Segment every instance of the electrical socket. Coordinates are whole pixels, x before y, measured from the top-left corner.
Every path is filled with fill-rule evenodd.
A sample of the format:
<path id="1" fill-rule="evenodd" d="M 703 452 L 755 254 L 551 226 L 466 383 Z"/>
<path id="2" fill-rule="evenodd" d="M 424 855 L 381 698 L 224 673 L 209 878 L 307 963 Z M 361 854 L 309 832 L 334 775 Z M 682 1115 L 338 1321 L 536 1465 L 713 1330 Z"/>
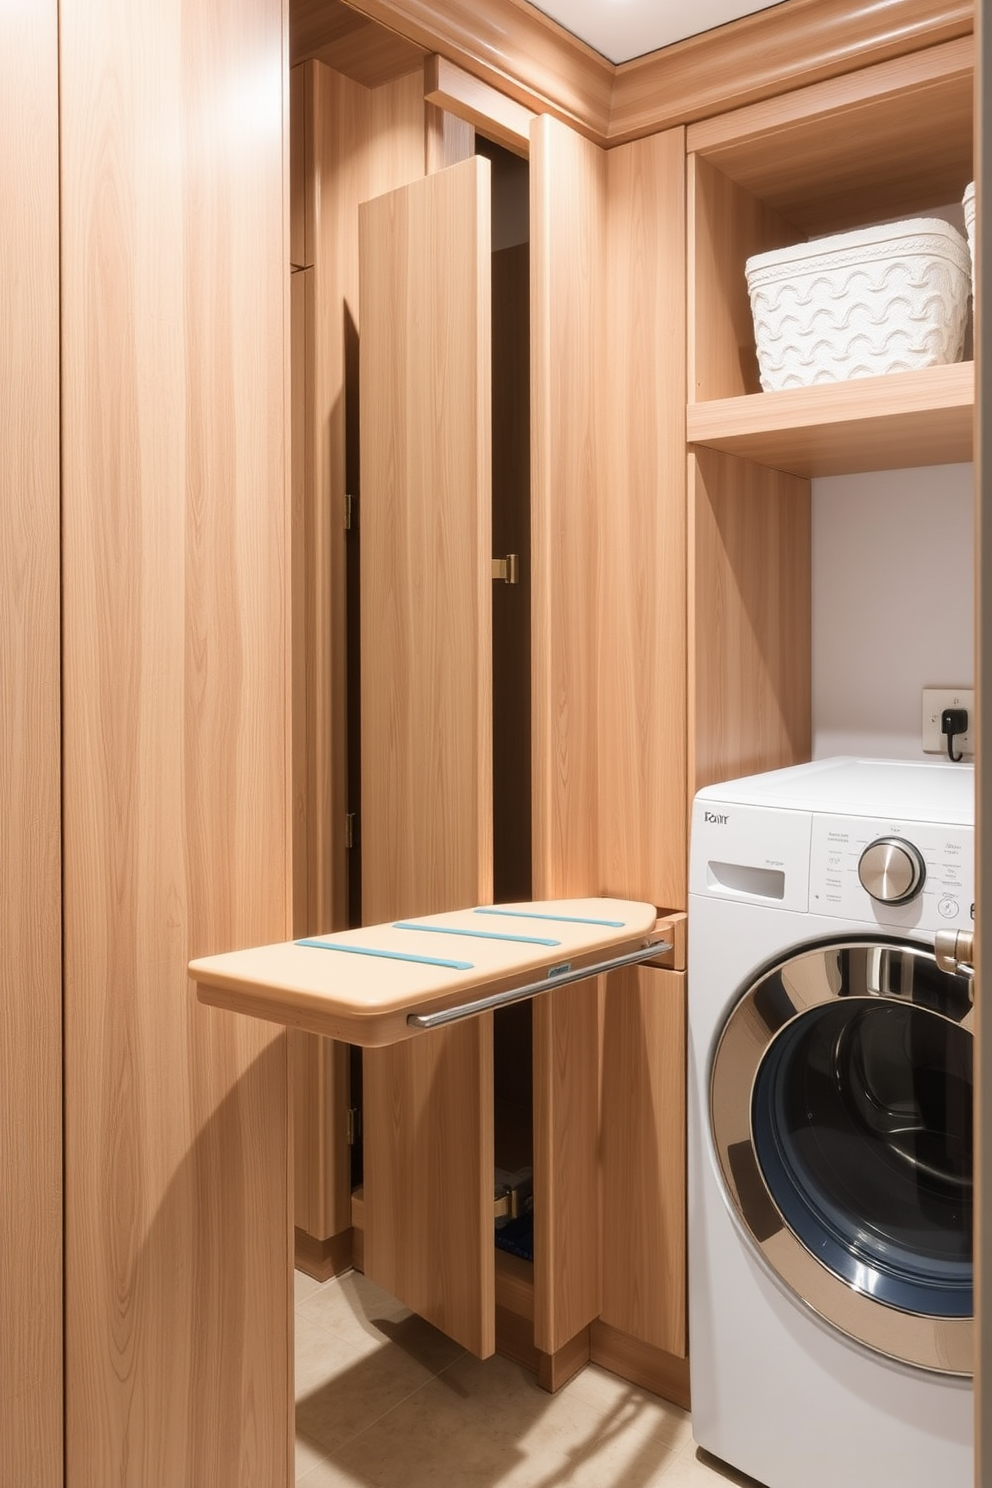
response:
<path id="1" fill-rule="evenodd" d="M 941 715 L 946 708 L 957 707 L 966 709 L 968 714 L 968 731 L 962 735 L 955 735 L 953 741 L 954 753 L 969 756 L 974 755 L 974 690 L 961 688 L 925 688 L 922 692 L 922 752 L 947 755 L 948 747 L 947 736 L 941 733 Z"/>

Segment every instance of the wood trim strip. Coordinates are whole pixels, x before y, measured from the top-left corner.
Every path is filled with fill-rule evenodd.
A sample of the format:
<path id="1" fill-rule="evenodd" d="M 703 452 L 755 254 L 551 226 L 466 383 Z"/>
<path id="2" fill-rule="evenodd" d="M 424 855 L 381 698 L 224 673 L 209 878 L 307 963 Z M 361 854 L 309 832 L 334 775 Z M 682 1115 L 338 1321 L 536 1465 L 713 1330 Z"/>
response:
<path id="1" fill-rule="evenodd" d="M 535 116 L 533 111 L 516 102 L 438 54 L 433 54 L 424 60 L 424 95 L 427 102 L 432 103 L 478 127 L 483 134 L 520 156 L 528 157 L 530 149 L 530 126 Z"/>
<path id="2" fill-rule="evenodd" d="M 875 377 L 689 404 L 687 410 L 687 437 L 691 443 L 713 448 L 806 478 L 905 466 L 966 462 L 973 457 L 974 413 L 974 363 L 966 362 Z"/>
<path id="3" fill-rule="evenodd" d="M 325 1239 L 317 1239 L 298 1226 L 295 1230 L 295 1267 L 320 1283 L 354 1268 L 354 1231 L 350 1228 L 338 1234 Z"/>
<path id="4" fill-rule="evenodd" d="M 973 0 L 891 0 L 883 8 L 860 0 L 792 0 L 616 67 L 520 0 L 348 0 L 352 8 L 447 59 L 527 108 L 556 115 L 599 144 L 616 144 L 742 106 L 972 33 L 974 25 Z"/>
<path id="5" fill-rule="evenodd" d="M 590 1360 L 688 1411 L 690 1405 L 689 1359 L 666 1353 L 662 1350 L 632 1337 L 596 1319 L 590 1329 Z"/>
<path id="6" fill-rule="evenodd" d="M 588 136 L 601 140 L 607 135 L 614 66 L 562 28 L 518 0 L 358 0 L 352 7 L 433 52 L 439 53 L 519 103 L 538 112 L 554 114 Z"/>
<path id="7" fill-rule="evenodd" d="M 24 1488 L 48 1488 L 63 1481 L 62 1005 L 60 676 L 59 95 L 58 7 L 47 1 L 5 10 L 0 75 L 0 198 L 8 207 L 2 229 L 0 377 L 3 411 L 0 421 L 3 497 L 0 503 L 0 631 L 4 653 L 0 672 L 0 814 L 0 996 L 4 1008 L 0 1043 L 0 1164 L 3 1198 L 0 1217 L 0 1482 Z"/>
<path id="8" fill-rule="evenodd" d="M 971 32 L 939 46 L 932 46 L 908 56 L 903 56 L 828 79 L 804 89 L 794 91 L 694 123 L 686 131 L 686 153 L 698 152 L 721 164 L 723 151 L 740 152 L 748 143 L 814 117 L 839 115 L 850 132 L 850 110 L 861 105 L 877 103 L 880 98 L 908 93 L 916 100 L 921 87 L 963 75 L 971 76 L 975 62 L 975 40 Z"/>
<path id="9" fill-rule="evenodd" d="M 618 67 L 609 118 L 608 143 L 615 144 L 670 125 L 700 119 L 959 37 L 973 31 L 972 0 L 895 0 L 881 8 L 861 0 L 791 0 L 788 5 L 770 8 Z"/>

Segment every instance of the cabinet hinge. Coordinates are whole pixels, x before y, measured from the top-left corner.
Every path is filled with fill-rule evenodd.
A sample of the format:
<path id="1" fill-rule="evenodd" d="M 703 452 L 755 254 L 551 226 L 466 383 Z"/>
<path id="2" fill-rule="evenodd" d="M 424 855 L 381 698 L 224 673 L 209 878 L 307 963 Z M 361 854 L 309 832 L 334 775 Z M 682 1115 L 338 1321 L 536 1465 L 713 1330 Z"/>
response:
<path id="1" fill-rule="evenodd" d="M 356 1108 L 349 1108 L 347 1114 L 346 1130 L 347 1136 L 347 1145 L 352 1146 L 356 1145 L 361 1133 L 361 1111 Z"/>
<path id="2" fill-rule="evenodd" d="M 492 579 L 500 579 L 509 584 L 517 584 L 519 580 L 519 554 L 509 554 L 504 558 L 492 559 Z"/>
<path id="3" fill-rule="evenodd" d="M 345 817 L 345 845 L 347 849 L 351 849 L 355 846 L 356 836 L 356 818 L 355 813 L 347 813 Z"/>
<path id="4" fill-rule="evenodd" d="M 345 530 L 352 530 L 353 527 L 355 504 L 353 496 L 350 493 L 345 495 L 344 502 L 344 524 Z"/>

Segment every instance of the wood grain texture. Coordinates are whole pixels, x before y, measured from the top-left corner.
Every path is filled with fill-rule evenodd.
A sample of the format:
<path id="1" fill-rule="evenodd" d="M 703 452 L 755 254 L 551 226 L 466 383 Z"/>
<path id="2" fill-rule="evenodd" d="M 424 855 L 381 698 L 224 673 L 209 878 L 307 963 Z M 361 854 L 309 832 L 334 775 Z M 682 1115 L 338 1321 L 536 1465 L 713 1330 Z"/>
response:
<path id="1" fill-rule="evenodd" d="M 800 229 L 802 237 L 840 231 L 869 222 L 922 212 L 961 199 L 965 184 L 972 179 L 974 38 L 970 35 L 754 104 L 690 126 L 687 146 Z"/>
<path id="2" fill-rule="evenodd" d="M 294 387 L 294 425 L 301 425 L 293 475 L 304 480 L 294 527 L 293 574 L 295 934 L 323 933 L 349 924 L 348 863 L 344 817 L 351 807 L 347 737 L 347 540 L 344 518 L 346 492 L 358 497 L 358 210 L 361 200 L 423 175 L 423 109 L 417 73 L 372 91 L 317 61 L 294 67 L 290 82 L 301 102 L 300 133 L 291 140 L 291 154 L 302 157 L 309 286 L 299 333 L 294 318 L 294 367 L 297 336 L 304 341 L 300 392 Z M 290 1037 L 294 1099 L 295 1225 L 320 1241 L 350 1227 L 350 1152 L 345 1138 L 349 1090 L 347 1054 L 344 1046 L 297 1032 Z"/>
<path id="3" fill-rule="evenodd" d="M 677 129 L 608 152 L 607 354 L 604 401 L 608 407 L 607 438 L 599 501 L 599 603 L 597 673 L 599 889 L 605 893 L 624 892 L 660 906 L 684 905 L 687 843 L 684 836 L 686 644 L 685 607 L 685 468 L 682 450 L 685 391 L 685 180 L 683 130 Z"/>
<path id="4" fill-rule="evenodd" d="M 530 145 L 530 129 L 534 113 L 439 55 L 435 54 L 424 59 L 424 93 L 427 100 L 466 120 L 478 128 L 481 133 L 519 155 L 527 157 Z"/>
<path id="5" fill-rule="evenodd" d="M 309 1235 L 315 1242 L 325 1241 L 350 1229 L 351 1151 L 347 1138 L 350 1097 L 349 1055 L 346 1043 L 291 1029 L 288 1034 L 293 1106 L 294 1221 L 296 1229 Z"/>
<path id="6" fill-rule="evenodd" d="M 350 8 L 377 21 L 431 53 L 440 54 L 526 108 L 539 113 L 550 112 L 587 135 L 606 139 L 614 72 L 612 64 L 528 4 L 515 0 L 354 0 Z"/>
<path id="7" fill-rule="evenodd" d="M 51 1488 L 62 1481 L 63 1448 L 62 1307 L 62 1014 L 60 783 L 60 616 L 58 15 L 55 3 L 14 5 L 5 9 L 0 69 L 0 212 L 0 387 L 0 454 L 4 491 L 0 505 L 0 717 L 0 1106 L 0 1481 L 30 1488 Z"/>
<path id="8" fill-rule="evenodd" d="M 295 1232 L 294 1255 L 295 1268 L 321 1282 L 352 1269 L 355 1265 L 355 1232 L 350 1227 L 344 1231 L 323 1241 L 316 1240 L 307 1232 L 298 1228 Z"/>
<path id="9" fill-rule="evenodd" d="M 692 658 L 689 692 L 689 802 L 700 788 L 713 782 L 809 760 L 811 749 L 810 606 L 810 513 L 808 481 L 712 451 L 699 450 L 689 457 L 690 530 L 689 539 L 689 653 Z"/>
<path id="10" fill-rule="evenodd" d="M 541 898 L 596 893 L 599 888 L 597 815 L 597 669 L 600 592 L 597 549 L 601 521 L 606 415 L 600 374 L 606 363 L 607 207 L 607 155 L 552 118 L 541 116 L 533 126 L 531 160 L 531 396 L 532 666 L 533 849 L 534 895 Z"/>
<path id="11" fill-rule="evenodd" d="M 534 1226 L 535 1344 L 544 1354 L 556 1354 L 600 1313 L 601 1293 L 599 1233 L 596 1221 L 600 1203 L 598 1082 L 599 1078 L 598 979 L 588 979 L 534 1000 Z"/>
<path id="12" fill-rule="evenodd" d="M 426 51 L 396 33 L 366 18 L 340 0 L 289 0 L 289 19 L 292 66 L 307 60 L 321 61 L 341 74 L 369 88 L 377 87 L 420 70 Z"/>
<path id="13" fill-rule="evenodd" d="M 291 924 L 290 773 L 288 185 L 284 149 L 283 13 L 279 0 L 190 8 L 168 0 L 139 8 L 67 0 L 60 5 L 62 110 L 64 881 L 66 1175 L 66 1484 L 266 1488 L 292 1482 L 292 1321 L 287 1066 L 285 1035 L 198 1006 L 186 978 L 189 957 L 288 933 Z"/>
<path id="14" fill-rule="evenodd" d="M 971 461 L 973 457 L 975 421 L 974 398 L 974 363 L 967 362 L 906 372 L 690 405 L 687 411 L 687 434 L 689 441 L 805 477 Z"/>
<path id="15" fill-rule="evenodd" d="M 685 1147 L 686 1107 L 685 1074 L 685 974 L 651 968 L 633 968 L 605 977 L 602 1083 L 602 1242 L 604 1259 L 601 1322 L 671 1355 L 685 1357 L 687 1350 Z"/>
<path id="16" fill-rule="evenodd" d="M 606 358 L 607 170 L 604 153 L 548 115 L 534 121 L 531 143 L 531 319 L 532 761 L 533 893 L 539 897 L 598 892 L 596 672 L 599 592 L 597 547 L 601 478 L 605 449 L 599 374 Z M 598 1024 L 594 983 L 539 998 L 534 1007 L 534 1171 L 541 1207 L 535 1211 L 535 1342 L 542 1352 L 553 1354 L 598 1315 L 600 1290 L 598 1234 L 590 1218 L 598 1212 L 598 1109 L 588 1093 L 598 1087 Z"/>
<path id="17" fill-rule="evenodd" d="M 492 1013 L 420 1038 L 410 1059 L 407 1046 L 365 1053 L 365 1229 L 364 1262 L 366 1274 L 471 1352 L 485 1359 L 495 1350 L 494 1246 L 493 1242 Z"/>
<path id="18" fill-rule="evenodd" d="M 492 894 L 489 178 L 488 163 L 475 158 L 366 204 L 360 213 L 362 297 L 362 659 L 363 915 L 367 922 L 487 902 Z M 365 1054 L 366 1269 L 370 1276 L 483 1358 L 494 1349 L 492 1017 L 488 1015 L 399 1049 Z"/>
<path id="19" fill-rule="evenodd" d="M 690 1410 L 689 1358 L 670 1355 L 629 1335 L 623 1334 L 597 1319 L 590 1328 L 590 1356 L 593 1362 L 675 1404 L 684 1410 Z"/>
<path id="20" fill-rule="evenodd" d="M 608 136 L 611 144 L 678 123 L 701 119 L 899 56 L 969 34 L 973 30 L 974 7 L 970 0 L 893 0 L 882 7 L 859 0 L 790 0 L 789 4 L 758 12 L 618 67 L 615 77 Z"/>
<path id="21" fill-rule="evenodd" d="M 689 402 L 731 397 L 760 391 L 753 322 L 744 267 L 748 256 L 804 240 L 802 232 L 721 173 L 706 158 L 693 154 L 688 159 L 687 373 Z"/>
<path id="22" fill-rule="evenodd" d="M 311 70 L 301 65 L 291 70 L 289 85 L 290 108 L 289 113 L 290 184 L 290 266 L 295 269 L 311 266 L 313 250 L 311 210 L 312 194 L 308 186 L 312 173 L 312 162 L 310 158 L 310 131 L 308 122 L 312 106 L 310 91 Z"/>
<path id="23" fill-rule="evenodd" d="M 526 4 L 510 0 L 348 0 L 351 8 L 432 53 L 437 53 L 536 113 L 552 113 L 599 144 L 617 144 L 700 119 L 971 33 L 973 26 L 973 0 L 890 0 L 883 8 L 856 0 L 793 0 L 616 67 Z M 319 0 L 301 0 L 313 12 Z"/>
<path id="24" fill-rule="evenodd" d="M 488 162 L 476 158 L 364 205 L 360 213 L 362 269 L 362 599 L 363 857 L 371 864 L 363 888 L 363 917 L 367 923 L 487 901 L 491 887 L 492 826 L 491 821 L 490 327 Z"/>
<path id="25" fill-rule="evenodd" d="M 425 125 L 425 173 L 429 175 L 467 159 L 475 153 L 475 131 L 472 124 L 429 101 L 425 101 L 423 106 Z"/>

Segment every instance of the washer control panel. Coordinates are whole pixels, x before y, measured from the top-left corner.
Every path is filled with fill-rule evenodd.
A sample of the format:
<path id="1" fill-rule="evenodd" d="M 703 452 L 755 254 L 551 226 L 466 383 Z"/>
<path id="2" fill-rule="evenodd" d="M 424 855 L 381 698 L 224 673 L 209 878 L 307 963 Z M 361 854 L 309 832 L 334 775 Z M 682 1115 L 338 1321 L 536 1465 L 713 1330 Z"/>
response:
<path id="1" fill-rule="evenodd" d="M 969 826 L 813 815 L 810 858 L 809 911 L 872 923 L 932 930 L 970 927 L 974 917 L 974 832 Z"/>

